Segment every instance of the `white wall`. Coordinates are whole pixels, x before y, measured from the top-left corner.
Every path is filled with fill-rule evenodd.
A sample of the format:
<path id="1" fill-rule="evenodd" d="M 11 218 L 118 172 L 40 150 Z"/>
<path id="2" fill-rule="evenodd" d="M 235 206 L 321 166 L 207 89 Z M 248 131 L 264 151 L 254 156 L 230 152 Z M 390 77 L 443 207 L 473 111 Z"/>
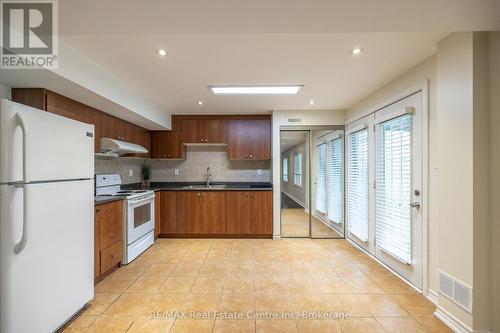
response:
<path id="1" fill-rule="evenodd" d="M 490 181 L 489 162 L 490 158 L 489 115 L 489 67 L 488 32 L 474 32 L 473 37 L 473 287 L 473 326 L 475 330 L 488 331 L 490 327 L 491 285 L 490 281 L 491 273 L 491 263 L 490 259 L 491 253 L 490 234 L 491 230 L 490 215 Z"/>
<path id="2" fill-rule="evenodd" d="M 9 99 L 11 98 L 11 88 L 4 85 L 0 85 L 0 98 L 4 98 Z"/>
<path id="3" fill-rule="evenodd" d="M 337 125 L 344 125 L 346 120 L 345 114 L 345 110 L 292 110 L 288 111 L 282 110 L 280 111 L 273 111 L 272 116 L 272 153 L 273 159 L 272 163 L 273 195 L 273 219 L 274 223 L 273 234 L 273 238 L 278 239 L 281 237 L 280 222 L 280 197 L 281 193 L 280 186 L 280 145 L 280 126 L 314 126 Z M 301 122 L 289 122 L 288 120 L 294 118 L 299 118 Z"/>
<path id="4" fill-rule="evenodd" d="M 491 320 L 492 332 L 500 332 L 500 292 L 500 203 L 500 135 L 500 36 L 500 32 L 489 32 L 489 106 L 490 112 L 489 127 L 490 143 L 489 147 L 490 155 L 490 210 L 491 232 L 490 240 L 491 246 L 490 262 L 491 264 L 491 293 L 492 297 L 491 302 Z"/>

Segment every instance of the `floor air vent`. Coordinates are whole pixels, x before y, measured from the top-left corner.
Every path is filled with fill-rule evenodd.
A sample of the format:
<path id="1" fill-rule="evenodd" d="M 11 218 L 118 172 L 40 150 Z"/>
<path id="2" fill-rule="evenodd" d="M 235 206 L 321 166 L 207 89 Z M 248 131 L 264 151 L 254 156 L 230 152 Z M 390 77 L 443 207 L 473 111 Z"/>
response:
<path id="1" fill-rule="evenodd" d="M 472 288 L 468 286 L 460 281 L 445 273 L 440 271 L 439 274 L 439 289 L 440 293 L 448 298 L 455 303 L 463 308 L 470 313 L 472 313 Z"/>

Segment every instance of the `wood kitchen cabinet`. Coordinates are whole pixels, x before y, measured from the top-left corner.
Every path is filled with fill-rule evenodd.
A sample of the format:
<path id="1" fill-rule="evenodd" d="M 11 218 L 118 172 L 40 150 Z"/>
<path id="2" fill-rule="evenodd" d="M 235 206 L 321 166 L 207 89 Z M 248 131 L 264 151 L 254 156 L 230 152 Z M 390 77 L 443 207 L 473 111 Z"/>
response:
<path id="1" fill-rule="evenodd" d="M 225 126 L 226 122 L 221 119 L 203 119 L 196 118 L 192 119 L 182 119 L 182 143 L 226 143 L 226 133 Z"/>
<path id="2" fill-rule="evenodd" d="M 176 228 L 177 218 L 177 197 L 175 191 L 162 191 L 160 197 L 160 235 L 172 234 L 176 233 L 177 227 Z M 159 191 L 155 193 L 160 193 Z"/>
<path id="3" fill-rule="evenodd" d="M 13 101 L 27 105 L 72 119 L 94 125 L 95 152 L 100 152 L 100 138 L 107 137 L 138 144 L 146 148 L 150 153 L 151 149 L 151 132 L 144 128 L 121 119 L 64 96 L 58 94 L 43 88 L 12 88 L 12 99 Z M 151 153 L 133 155 L 140 157 L 151 157 Z"/>
<path id="4" fill-rule="evenodd" d="M 178 132 L 170 131 L 154 131 L 152 134 L 152 158 L 159 159 L 181 159 L 185 158 L 185 148 L 182 144 L 180 135 Z"/>
<path id="5" fill-rule="evenodd" d="M 182 234 L 199 235 L 216 235 L 225 234 L 226 230 L 226 193 L 213 191 L 177 191 L 176 198 L 177 202 L 176 233 Z"/>
<path id="6" fill-rule="evenodd" d="M 272 202 L 272 191 L 161 191 L 160 226 L 160 237 L 271 237 L 273 229 Z"/>
<path id="7" fill-rule="evenodd" d="M 161 193 L 162 192 L 159 191 L 155 192 L 154 205 L 154 238 L 157 239 L 160 233 L 161 217 Z"/>
<path id="8" fill-rule="evenodd" d="M 242 120 L 240 119 L 228 121 L 227 127 L 228 155 L 228 160 L 267 160 L 271 159 L 271 120 L 263 119 Z"/>
<path id="9" fill-rule="evenodd" d="M 94 279 L 98 281 L 114 269 L 119 267 L 122 260 L 123 216 L 123 200 L 113 201 L 115 202 L 104 203 L 95 207 L 94 226 Z"/>
<path id="10" fill-rule="evenodd" d="M 227 197 L 227 234 L 238 235 L 271 236 L 273 231 L 272 202 L 272 191 L 234 191 Z"/>

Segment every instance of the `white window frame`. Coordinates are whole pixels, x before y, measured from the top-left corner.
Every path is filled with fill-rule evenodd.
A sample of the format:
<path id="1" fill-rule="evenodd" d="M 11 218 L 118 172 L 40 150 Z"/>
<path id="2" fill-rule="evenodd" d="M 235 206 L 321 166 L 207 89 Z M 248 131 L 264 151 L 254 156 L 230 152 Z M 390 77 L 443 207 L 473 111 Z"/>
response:
<path id="1" fill-rule="evenodd" d="M 299 152 L 294 154 L 294 186 L 301 188 L 303 188 L 303 154 Z M 297 157 L 301 158 L 300 159 L 299 168 L 297 168 Z M 297 182 L 297 179 L 301 180 L 300 181 L 300 183 Z M 297 172 L 297 169 L 299 169 L 299 172 Z"/>

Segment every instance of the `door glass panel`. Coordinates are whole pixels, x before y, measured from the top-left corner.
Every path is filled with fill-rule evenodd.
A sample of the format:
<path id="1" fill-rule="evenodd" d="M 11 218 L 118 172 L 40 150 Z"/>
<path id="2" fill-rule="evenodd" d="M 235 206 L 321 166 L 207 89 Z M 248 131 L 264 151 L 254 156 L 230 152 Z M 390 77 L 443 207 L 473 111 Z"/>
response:
<path id="1" fill-rule="evenodd" d="M 411 185 L 412 146 L 411 142 L 412 124 L 412 115 L 403 115 L 377 125 L 376 190 L 376 242 L 377 246 L 400 260 L 410 264 L 412 259 L 411 204 Z"/>
<path id="2" fill-rule="evenodd" d="M 150 221 L 151 219 L 151 205 L 149 202 L 148 204 L 142 205 L 135 208 L 134 209 L 134 228 L 136 228 Z"/>
<path id="3" fill-rule="evenodd" d="M 343 178 L 343 149 L 344 141 L 343 130 L 319 130 L 310 132 L 315 143 L 312 147 L 312 167 L 313 191 L 312 200 L 314 208 L 311 213 L 311 238 L 343 238 L 344 233 L 343 212 L 344 179 Z"/>
<path id="4" fill-rule="evenodd" d="M 317 174 L 316 193 L 316 210 L 320 213 L 326 213 L 326 188 L 327 184 L 326 179 L 326 167 L 327 169 L 326 163 L 327 145 L 326 143 L 322 143 L 317 146 L 317 170 L 318 176 Z"/>
<path id="5" fill-rule="evenodd" d="M 328 220 L 338 225 L 344 224 L 343 204 L 344 182 L 344 171 L 343 173 L 344 162 L 343 135 L 329 141 L 329 158 L 327 167 L 328 182 L 327 194 L 328 201 L 327 205 L 328 209 L 327 212 Z"/>
<path id="6" fill-rule="evenodd" d="M 368 220 L 369 206 L 368 198 L 369 194 L 368 187 L 368 129 L 363 129 L 349 134 L 348 143 L 349 154 L 348 169 L 347 203 L 348 231 L 360 240 L 364 242 L 368 241 Z"/>

